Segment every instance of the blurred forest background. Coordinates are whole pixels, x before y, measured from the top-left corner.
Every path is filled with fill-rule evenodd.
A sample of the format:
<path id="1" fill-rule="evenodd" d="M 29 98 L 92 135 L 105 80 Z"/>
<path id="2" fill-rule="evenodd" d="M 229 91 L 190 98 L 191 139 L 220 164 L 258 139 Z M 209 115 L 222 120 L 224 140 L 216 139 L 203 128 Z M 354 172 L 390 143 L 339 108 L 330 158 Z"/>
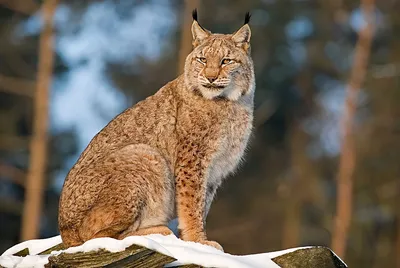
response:
<path id="1" fill-rule="evenodd" d="M 252 12 L 252 51 L 257 79 L 254 135 L 243 167 L 222 186 L 212 207 L 207 223 L 208 236 L 222 244 L 227 252 L 235 254 L 257 253 L 304 245 L 325 245 L 331 247 L 352 267 L 400 267 L 400 98 L 400 0 L 367 1 L 363 4 L 358 0 L 146 0 L 119 1 L 115 0 L 0 0 L 0 253 L 20 240 L 57 235 L 57 215 L 59 194 L 66 174 L 93 136 L 115 116 L 129 106 L 156 92 L 159 88 L 182 72 L 182 61 L 191 49 L 191 9 L 198 7 L 200 24 L 214 32 L 229 33 L 241 27 L 246 10 Z M 373 23 L 367 28 L 367 13 Z"/>

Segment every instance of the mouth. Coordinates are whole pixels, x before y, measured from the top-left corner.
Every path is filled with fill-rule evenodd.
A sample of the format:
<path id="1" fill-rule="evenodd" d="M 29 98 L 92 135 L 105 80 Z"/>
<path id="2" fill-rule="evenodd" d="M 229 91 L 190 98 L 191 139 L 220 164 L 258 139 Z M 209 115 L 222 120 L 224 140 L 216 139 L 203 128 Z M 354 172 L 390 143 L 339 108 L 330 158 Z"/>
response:
<path id="1" fill-rule="evenodd" d="M 225 88 L 225 86 L 220 86 L 212 84 L 204 84 L 206 85 L 201 85 L 204 87 L 211 90 L 215 91 L 219 91 Z"/>

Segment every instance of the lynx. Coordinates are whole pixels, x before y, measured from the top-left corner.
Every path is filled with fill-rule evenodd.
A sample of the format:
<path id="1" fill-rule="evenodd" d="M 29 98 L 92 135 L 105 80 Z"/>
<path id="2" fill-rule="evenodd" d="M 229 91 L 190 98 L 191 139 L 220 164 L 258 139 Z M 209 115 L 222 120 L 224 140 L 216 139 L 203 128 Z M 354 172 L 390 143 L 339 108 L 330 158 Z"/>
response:
<path id="1" fill-rule="evenodd" d="M 250 41 L 251 31 L 249 25 L 250 15 L 246 13 L 245 24 L 233 34 L 214 34 L 200 26 L 197 19 L 197 12 L 194 10 L 192 23 L 193 51 L 186 57 L 184 73 L 161 88 L 158 92 L 118 115 L 94 137 L 68 174 L 62 190 L 59 207 L 59 229 L 65 246 L 77 246 L 91 239 L 101 237 L 111 237 L 119 239 L 134 235 L 144 235 L 156 233 L 167 235 L 173 233 L 166 225 L 172 219 L 178 218 L 181 239 L 200 243 L 224 250 L 217 242 L 207 240 L 205 229 L 205 220 L 217 189 L 225 177 L 236 169 L 245 151 L 252 128 L 255 81 L 253 63 L 250 54 Z"/>

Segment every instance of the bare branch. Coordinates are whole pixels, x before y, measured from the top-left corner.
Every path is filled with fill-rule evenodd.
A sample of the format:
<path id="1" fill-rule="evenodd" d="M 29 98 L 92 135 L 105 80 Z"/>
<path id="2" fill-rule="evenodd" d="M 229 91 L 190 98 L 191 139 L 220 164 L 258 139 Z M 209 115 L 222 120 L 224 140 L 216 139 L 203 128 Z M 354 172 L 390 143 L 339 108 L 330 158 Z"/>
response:
<path id="1" fill-rule="evenodd" d="M 4 164 L 0 164 L 0 175 L 6 179 L 7 179 L 14 183 L 23 187 L 24 187 L 26 174 L 21 170 L 15 167 L 8 165 Z"/>
<path id="2" fill-rule="evenodd" d="M 0 74 L 0 91 L 27 97 L 33 97 L 34 87 L 35 89 L 35 84 L 33 81 L 29 81 L 17 78 L 9 77 Z"/>
<path id="3" fill-rule="evenodd" d="M 3 212 L 19 216 L 20 215 L 23 208 L 23 203 L 10 198 L 1 197 L 0 200 L 0 211 Z"/>
<path id="4" fill-rule="evenodd" d="M 10 150 L 23 149 L 27 149 L 29 144 L 29 139 L 23 137 L 13 136 L 9 136 L 1 135 L 0 138 L 0 150 Z"/>
<path id="5" fill-rule="evenodd" d="M 28 0 L 0 0 L 0 5 L 2 5 L 9 9 L 13 10 L 13 11 L 27 15 L 31 15 L 39 9 L 39 5 L 34 2 L 36 1 Z"/>

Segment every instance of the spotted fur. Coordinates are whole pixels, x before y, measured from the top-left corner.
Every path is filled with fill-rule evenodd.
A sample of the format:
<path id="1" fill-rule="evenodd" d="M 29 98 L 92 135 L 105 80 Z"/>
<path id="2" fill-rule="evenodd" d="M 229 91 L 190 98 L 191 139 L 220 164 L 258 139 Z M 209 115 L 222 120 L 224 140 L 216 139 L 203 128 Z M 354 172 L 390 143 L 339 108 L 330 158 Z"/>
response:
<path id="1" fill-rule="evenodd" d="M 253 97 L 255 87 L 253 65 L 250 55 L 250 27 L 246 24 L 233 34 L 213 34 L 203 28 L 194 19 L 192 27 L 194 49 L 186 58 L 184 74 L 162 87 L 158 92 L 123 112 L 114 119 L 94 137 L 68 174 L 63 187 L 59 208 L 59 228 L 64 243 L 68 246 L 76 246 L 92 238 L 108 236 L 120 239 L 130 235 L 141 235 L 153 233 L 171 234 L 166 223 L 178 216 L 181 239 L 199 242 L 223 250 L 217 242 L 207 240 L 205 229 L 205 219 L 217 189 L 224 178 L 235 170 L 242 158 L 252 129 L 253 113 Z"/>

